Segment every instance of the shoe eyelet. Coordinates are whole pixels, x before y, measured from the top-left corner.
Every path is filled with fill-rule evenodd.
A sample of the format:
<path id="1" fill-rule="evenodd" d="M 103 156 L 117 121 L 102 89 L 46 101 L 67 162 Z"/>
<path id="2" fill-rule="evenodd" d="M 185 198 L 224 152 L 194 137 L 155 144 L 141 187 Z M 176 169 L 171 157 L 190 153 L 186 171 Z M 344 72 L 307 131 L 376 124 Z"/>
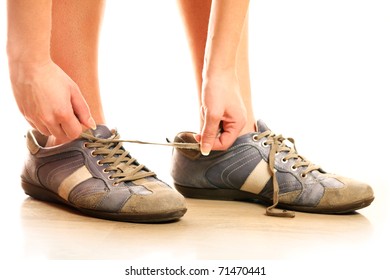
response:
<path id="1" fill-rule="evenodd" d="M 294 165 L 292 165 L 291 168 L 291 170 L 296 171 L 297 169 L 298 168 Z"/>
<path id="2" fill-rule="evenodd" d="M 114 186 L 114 187 L 119 185 L 119 183 L 118 182 L 114 182 L 113 181 L 112 186 Z"/>
<path id="3" fill-rule="evenodd" d="M 114 180 L 114 179 L 110 174 L 107 178 L 110 180 Z"/>
<path id="4" fill-rule="evenodd" d="M 257 142 L 261 139 L 259 139 L 257 134 L 256 134 L 252 136 L 252 140 L 256 142 Z"/>
<path id="5" fill-rule="evenodd" d="M 83 146 L 85 147 L 83 148 L 90 148 L 87 146 L 88 142 L 84 142 Z"/>
<path id="6" fill-rule="evenodd" d="M 262 143 L 261 141 L 261 145 L 265 148 L 266 148 L 270 145 L 265 142 L 267 141 L 263 141 Z"/>
<path id="7" fill-rule="evenodd" d="M 92 153 L 90 153 L 92 157 L 96 157 L 97 156 L 94 152 L 96 151 L 94 150 L 92 151 L 90 152 Z"/>
<path id="8" fill-rule="evenodd" d="M 301 178 L 307 178 L 307 174 L 304 174 L 302 173 L 300 174 Z"/>
<path id="9" fill-rule="evenodd" d="M 102 161 L 98 160 L 97 163 L 98 166 L 103 166 L 103 163 L 100 162 Z"/>
<path id="10" fill-rule="evenodd" d="M 289 161 L 285 158 L 282 158 L 281 161 L 283 163 L 287 163 Z"/>
<path id="11" fill-rule="evenodd" d="M 108 172 L 106 168 L 105 168 L 101 171 L 104 173 L 109 173 L 109 170 Z"/>

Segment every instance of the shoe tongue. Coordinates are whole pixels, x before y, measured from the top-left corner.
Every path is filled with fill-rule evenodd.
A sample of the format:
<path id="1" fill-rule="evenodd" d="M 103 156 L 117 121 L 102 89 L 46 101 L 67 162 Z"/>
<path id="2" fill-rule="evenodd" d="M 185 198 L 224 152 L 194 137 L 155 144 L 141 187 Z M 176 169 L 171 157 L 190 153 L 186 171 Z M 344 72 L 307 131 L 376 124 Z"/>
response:
<path id="1" fill-rule="evenodd" d="M 257 122 L 258 132 L 262 133 L 263 132 L 268 131 L 266 130 L 270 130 L 266 124 L 261 120 L 259 119 Z"/>
<path id="2" fill-rule="evenodd" d="M 113 133 L 112 132 L 109 128 L 104 125 L 97 125 L 97 128 L 94 130 L 90 130 L 87 132 L 98 138 L 106 139 L 112 136 Z"/>

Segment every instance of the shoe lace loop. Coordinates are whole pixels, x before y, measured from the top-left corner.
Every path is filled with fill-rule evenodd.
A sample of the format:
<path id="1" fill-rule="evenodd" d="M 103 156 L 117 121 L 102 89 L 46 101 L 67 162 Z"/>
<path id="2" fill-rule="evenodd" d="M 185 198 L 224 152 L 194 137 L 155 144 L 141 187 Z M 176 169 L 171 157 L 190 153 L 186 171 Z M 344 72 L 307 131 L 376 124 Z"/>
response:
<path id="1" fill-rule="evenodd" d="M 304 157 L 298 154 L 295 144 L 295 140 L 292 138 L 286 138 L 281 135 L 276 135 L 268 130 L 266 131 L 255 135 L 254 139 L 258 141 L 263 138 L 268 138 L 263 143 L 263 145 L 269 145 L 270 149 L 268 163 L 269 169 L 272 174 L 273 182 L 273 204 L 266 209 L 266 214 L 270 216 L 285 217 L 294 217 L 295 213 L 291 211 L 275 209 L 279 202 L 279 186 L 276 175 L 275 160 L 278 153 L 285 153 L 283 160 L 286 162 L 291 159 L 295 160 L 295 162 L 292 166 L 292 169 L 302 168 L 301 175 L 302 177 L 306 177 L 309 172 L 320 169 L 320 167 L 313 164 Z M 287 145 L 287 141 L 293 145 L 291 147 Z"/>
<path id="2" fill-rule="evenodd" d="M 131 156 L 123 147 L 123 142 L 142 144 L 148 144 L 168 146 L 185 149 L 192 149 L 199 150 L 199 143 L 157 143 L 134 140 L 121 140 L 120 135 L 115 131 L 112 136 L 107 139 L 96 137 L 88 133 L 82 133 L 81 137 L 87 139 L 86 146 L 88 148 L 94 148 L 93 155 L 99 155 L 103 156 L 103 159 L 99 160 L 99 164 L 110 164 L 104 171 L 111 172 L 115 172 L 110 175 L 109 178 L 114 179 L 115 186 L 121 182 L 132 181 L 152 176 L 157 176 L 154 172 L 150 171 L 143 165 L 138 163 L 136 159 Z"/>
<path id="3" fill-rule="evenodd" d="M 130 181 L 157 175 L 155 173 L 146 169 L 144 165 L 138 163 L 135 158 L 131 157 L 128 151 L 125 150 L 121 141 L 117 141 L 120 137 L 118 133 L 113 134 L 110 138 L 106 139 L 99 138 L 83 132 L 82 137 L 90 141 L 85 144 L 87 148 L 94 148 L 93 155 L 100 155 L 104 158 L 98 161 L 101 164 L 106 164 L 110 165 L 104 170 L 108 172 L 112 172 L 109 177 L 110 179 L 114 179 L 114 186 L 121 182 Z"/>

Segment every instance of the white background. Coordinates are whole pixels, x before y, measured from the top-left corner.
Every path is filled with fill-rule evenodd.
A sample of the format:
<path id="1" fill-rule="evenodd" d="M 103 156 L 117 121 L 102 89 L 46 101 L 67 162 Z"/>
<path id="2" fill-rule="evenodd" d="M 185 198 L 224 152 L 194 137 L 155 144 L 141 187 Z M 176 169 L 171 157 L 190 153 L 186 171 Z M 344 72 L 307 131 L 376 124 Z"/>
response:
<path id="1" fill-rule="evenodd" d="M 383 147 L 389 116 L 386 98 L 390 91 L 389 76 L 390 72 L 389 1 L 252 1 L 250 9 L 250 60 L 254 109 L 257 117 L 264 119 L 275 132 L 296 138 L 299 151 L 313 161 L 324 166 L 327 170 L 348 173 L 370 182 L 365 174 L 368 167 L 386 173 L 383 166 L 374 163 L 388 155 Z M 198 106 L 191 62 L 179 13 L 175 1 L 120 1 L 107 1 L 105 18 L 102 30 L 100 54 L 100 75 L 102 94 L 108 125 L 117 127 L 124 138 L 164 141 L 166 137 L 172 138 L 180 130 L 198 130 Z M 6 31 L 5 1 L 3 0 L 0 9 L 0 118 L 2 130 L 12 132 L 14 139 L 22 137 L 28 127 L 18 111 L 10 90 L 5 49 Z M 350 168 L 351 161 L 359 164 Z"/>
<path id="2" fill-rule="evenodd" d="M 390 159 L 389 144 L 389 122 L 390 118 L 388 96 L 390 92 L 390 1 L 371 0 L 285 1 L 257 1 L 250 3 L 250 61 L 254 107 L 257 117 L 264 119 L 275 132 L 295 138 L 299 152 L 328 171 L 369 182 L 373 187 L 377 196 L 388 196 Z M 196 90 L 190 58 L 181 21 L 175 1 L 171 0 L 121 1 L 107 1 L 106 12 L 102 31 L 100 55 L 100 75 L 102 94 L 108 124 L 119 129 L 122 137 L 147 141 L 165 141 L 166 137 L 172 138 L 181 130 L 198 130 L 198 112 Z M 18 111 L 10 89 L 5 48 L 6 36 L 6 25 L 5 0 L 0 2 L 0 122 L 1 168 L 2 176 L 14 176 L 16 182 L 25 151 L 23 136 L 28 126 Z M 135 156 L 165 179 L 169 181 L 169 149 L 130 145 L 130 149 Z M 2 197 L 2 207 L 24 198 L 22 191 L 14 186 L 1 185 L 7 198 Z M 387 217 L 390 208 L 382 206 L 375 207 L 375 202 L 369 209 L 369 214 Z M 379 229 L 388 230 L 388 222 Z"/>

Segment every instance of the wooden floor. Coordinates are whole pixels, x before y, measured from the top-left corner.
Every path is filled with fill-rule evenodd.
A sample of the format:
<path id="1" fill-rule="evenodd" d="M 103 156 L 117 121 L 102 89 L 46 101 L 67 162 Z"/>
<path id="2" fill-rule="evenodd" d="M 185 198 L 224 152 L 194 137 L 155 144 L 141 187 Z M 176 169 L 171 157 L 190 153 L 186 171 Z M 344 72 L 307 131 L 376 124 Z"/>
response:
<path id="1" fill-rule="evenodd" d="M 2 240 L 2 253 L 18 258 L 37 259 L 131 259 L 135 260 L 150 259 L 224 259 L 228 260 L 247 259 L 309 259 L 313 256 L 323 258 L 339 256 L 352 257 L 357 253 L 365 257 L 369 256 L 378 249 L 388 244 L 389 216 L 386 212 L 386 202 L 380 194 L 373 204 L 368 208 L 351 215 L 324 215 L 297 213 L 295 218 L 278 218 L 265 216 L 263 206 L 253 203 L 188 199 L 188 212 L 182 219 L 176 222 L 159 224 L 143 224 L 116 222 L 87 217 L 75 211 L 60 205 L 43 202 L 21 195 L 8 210 L 3 211 L 4 220 L 7 221 Z M 5 239 L 6 235 L 13 239 Z"/>
<path id="2" fill-rule="evenodd" d="M 123 277 L 123 269 L 128 265 L 153 267 L 163 263 L 169 267 L 182 265 L 204 267 L 213 265 L 213 261 L 220 261 L 212 268 L 224 265 L 266 265 L 267 271 L 277 279 L 288 277 L 292 279 L 310 279 L 321 270 L 321 276 L 316 279 L 327 279 L 336 275 L 335 279 L 343 279 L 352 276 L 376 276 L 372 279 L 384 279 L 390 246 L 388 239 L 390 235 L 389 224 L 388 200 L 384 192 L 376 191 L 377 198 L 371 206 L 354 214 L 346 215 L 321 215 L 302 213 L 296 213 L 296 218 L 278 218 L 265 216 L 263 206 L 252 203 L 187 199 L 188 212 L 182 219 L 176 222 L 159 224 L 143 224 L 116 222 L 87 217 L 75 211 L 62 206 L 39 201 L 25 196 L 19 192 L 12 192 L 7 209 L 1 207 L 3 222 L 0 244 L 2 262 L 13 271 L 17 270 L 21 265 L 26 268 L 22 272 L 31 279 L 38 279 L 44 270 L 46 277 L 56 274 L 58 270 L 64 270 L 62 279 L 68 279 L 74 274 L 70 271 L 75 267 L 87 277 L 93 275 L 94 279 L 106 279 L 118 273 Z M 44 260 L 71 260 L 71 262 L 53 263 Z M 296 271 L 294 275 L 290 275 L 290 270 Z M 80 262 L 88 260 L 95 262 Z M 104 263 L 95 261 L 104 260 Z"/>

